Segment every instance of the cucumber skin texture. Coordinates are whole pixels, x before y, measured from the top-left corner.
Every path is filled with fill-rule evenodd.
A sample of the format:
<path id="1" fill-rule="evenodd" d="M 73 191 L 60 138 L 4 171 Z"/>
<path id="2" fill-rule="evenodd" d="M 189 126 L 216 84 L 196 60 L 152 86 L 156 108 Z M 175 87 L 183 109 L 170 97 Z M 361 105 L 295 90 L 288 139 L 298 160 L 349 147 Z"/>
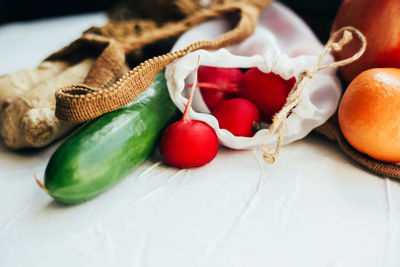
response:
<path id="1" fill-rule="evenodd" d="M 76 204 L 92 198 L 114 185 L 148 157 L 156 145 L 158 140 L 164 129 L 178 118 L 179 111 L 170 99 L 164 76 L 164 71 L 161 71 L 147 90 L 141 94 L 129 105 L 90 121 L 84 124 L 65 141 L 54 153 L 50 159 L 45 171 L 45 186 L 52 197 L 58 201 L 68 204 Z"/>

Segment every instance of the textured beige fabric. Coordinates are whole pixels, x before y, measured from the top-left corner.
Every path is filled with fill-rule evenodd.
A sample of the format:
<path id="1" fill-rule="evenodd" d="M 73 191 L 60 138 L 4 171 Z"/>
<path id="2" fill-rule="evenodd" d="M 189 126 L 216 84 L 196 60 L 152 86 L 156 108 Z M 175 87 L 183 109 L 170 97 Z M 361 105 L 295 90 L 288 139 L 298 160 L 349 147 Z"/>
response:
<path id="1" fill-rule="evenodd" d="M 269 4 L 272 0 L 230 1 L 215 1 L 209 8 L 203 8 L 181 21 L 168 23 L 147 33 L 137 34 L 123 38 L 113 38 L 88 32 L 69 47 L 49 58 L 57 58 L 66 54 L 80 46 L 80 43 L 88 43 L 97 47 L 105 46 L 104 50 L 82 85 L 73 85 L 60 89 L 56 95 L 56 116 L 62 120 L 76 123 L 88 120 L 117 109 L 129 103 L 150 86 L 158 72 L 174 60 L 198 49 L 209 49 L 213 50 L 228 46 L 243 40 L 253 33 L 261 10 Z M 182 50 L 149 59 L 133 69 L 112 86 L 108 87 L 109 76 L 114 76 L 113 74 L 118 71 L 125 60 L 125 54 L 157 40 L 170 37 L 186 31 L 195 25 L 207 19 L 220 16 L 230 12 L 237 12 L 240 16 L 240 20 L 234 29 L 211 41 L 201 41 L 190 45 Z"/>

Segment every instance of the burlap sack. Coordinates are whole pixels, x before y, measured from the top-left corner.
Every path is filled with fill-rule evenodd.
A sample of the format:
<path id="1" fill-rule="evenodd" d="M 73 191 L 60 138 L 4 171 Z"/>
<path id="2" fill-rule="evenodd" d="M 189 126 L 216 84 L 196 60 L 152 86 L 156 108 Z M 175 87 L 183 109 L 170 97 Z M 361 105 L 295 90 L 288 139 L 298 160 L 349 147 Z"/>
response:
<path id="1" fill-rule="evenodd" d="M 102 59 L 97 61 L 82 85 L 75 85 L 63 88 L 56 95 L 56 116 L 62 120 L 73 122 L 82 122 L 119 108 L 127 104 L 150 86 L 157 73 L 174 60 L 198 49 L 207 49 L 214 50 L 240 42 L 252 34 L 257 22 L 260 13 L 272 0 L 213 0 L 209 6 L 198 9 L 194 13 L 180 21 L 166 23 L 159 27 L 156 27 L 151 31 L 140 34 L 123 34 L 115 38 L 100 34 L 108 31 L 104 30 L 90 31 L 84 34 L 81 38 L 59 53 L 51 56 L 55 58 L 68 54 L 76 47 L 81 47 L 80 42 L 105 46 Z M 149 43 L 182 33 L 197 24 L 209 18 L 218 17 L 228 13 L 236 13 L 239 17 L 239 21 L 233 29 L 213 40 L 205 40 L 191 44 L 184 49 L 149 59 L 133 69 L 120 80 L 111 87 L 104 86 L 124 59 L 124 55 Z M 192 1 L 179 0 L 174 2 L 181 5 Z M 138 24 L 131 24 L 132 27 Z"/>
<path id="2" fill-rule="evenodd" d="M 31 147 L 43 147 L 60 137 L 83 121 L 95 117 L 123 106 L 130 102 L 151 84 L 156 74 L 173 60 L 187 53 L 201 48 L 216 49 L 242 40 L 251 34 L 255 26 L 259 12 L 272 0 L 260 0 L 242 1 L 238 0 L 212 1 L 210 5 L 202 6 L 201 1 L 183 0 L 166 1 L 162 0 L 137 0 L 125 2 L 122 6 L 111 12 L 110 19 L 104 27 L 93 27 L 88 30 L 78 39 L 66 47 L 46 58 L 43 64 L 34 69 L 12 75 L 0 81 L 0 86 L 7 84 L 1 92 L 5 91 L 4 98 L 0 97 L 0 113 L 5 116 L 0 116 L 0 123 L 7 124 L 2 126 L 1 134 L 7 146 L 14 149 L 19 149 Z M 134 56 L 140 60 L 142 51 L 147 45 L 176 36 L 204 20 L 221 16 L 228 13 L 235 13 L 240 18 L 234 30 L 213 41 L 198 42 L 181 51 L 157 57 L 144 62 L 130 72 L 118 83 L 112 87 L 116 80 L 129 70 L 126 64 L 127 57 Z M 15 101 L 24 102 L 26 96 L 39 85 L 36 80 L 25 79 L 25 72 L 38 74 L 42 82 L 64 71 L 89 58 L 96 60 L 93 65 L 79 75 L 86 76 L 83 80 L 79 79 L 63 80 L 63 86 L 70 85 L 57 94 L 57 100 L 53 99 L 55 88 L 41 89 L 44 94 L 44 98 L 52 101 L 42 101 L 39 106 L 24 105 L 24 111 L 20 112 L 19 105 L 15 105 Z M 30 109 L 46 109 L 46 114 L 32 118 L 24 114 L 31 114 Z M 15 84 L 24 84 L 19 90 L 8 90 Z M 78 81 L 83 84 L 74 85 Z M 58 119 L 54 113 L 55 108 Z M 13 82 L 18 79 L 18 83 Z"/>

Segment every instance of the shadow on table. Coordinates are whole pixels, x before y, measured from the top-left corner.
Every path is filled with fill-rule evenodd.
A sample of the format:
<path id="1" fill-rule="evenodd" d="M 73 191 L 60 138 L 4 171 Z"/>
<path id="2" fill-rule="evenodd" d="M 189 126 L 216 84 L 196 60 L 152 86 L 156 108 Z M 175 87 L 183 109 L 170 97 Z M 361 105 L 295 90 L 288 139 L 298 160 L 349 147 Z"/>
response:
<path id="1" fill-rule="evenodd" d="M 67 204 L 59 202 L 53 199 L 47 205 L 42 208 L 45 209 L 49 211 L 56 211 L 60 210 L 71 209 L 76 208 L 86 203 L 88 201 L 81 202 L 82 203 L 72 204 Z M 91 200 L 87 200 L 89 201 Z"/>
<path id="2" fill-rule="evenodd" d="M 0 160 L 3 161 L 15 162 L 15 161 L 19 162 L 35 158 L 46 159 L 44 158 L 49 158 L 51 155 L 55 150 L 61 143 L 61 141 L 58 141 L 54 143 L 50 144 L 45 147 L 41 148 L 33 148 L 17 150 L 13 150 L 6 147 L 2 139 L 0 137 Z"/>

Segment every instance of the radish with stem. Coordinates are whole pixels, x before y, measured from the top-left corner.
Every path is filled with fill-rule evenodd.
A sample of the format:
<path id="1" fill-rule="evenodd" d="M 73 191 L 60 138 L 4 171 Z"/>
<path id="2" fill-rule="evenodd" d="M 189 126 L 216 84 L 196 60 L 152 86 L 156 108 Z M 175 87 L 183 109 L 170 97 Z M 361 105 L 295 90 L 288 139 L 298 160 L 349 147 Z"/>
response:
<path id="1" fill-rule="evenodd" d="M 210 126 L 203 122 L 190 119 L 190 110 L 197 81 L 197 76 L 199 65 L 199 58 L 198 61 L 195 73 L 195 79 L 189 98 L 181 120 L 170 125 L 163 134 L 160 144 L 160 153 L 167 164 L 181 168 L 189 168 L 202 166 L 213 160 L 217 154 L 219 146 L 218 139 L 214 130 Z"/>
<path id="2" fill-rule="evenodd" d="M 203 99 L 208 108 L 209 108 L 212 112 L 217 105 L 225 100 L 235 97 L 239 92 L 239 87 L 243 74 L 239 68 L 223 68 L 207 66 L 201 66 L 198 70 L 198 81 L 197 85 L 200 89 Z"/>

